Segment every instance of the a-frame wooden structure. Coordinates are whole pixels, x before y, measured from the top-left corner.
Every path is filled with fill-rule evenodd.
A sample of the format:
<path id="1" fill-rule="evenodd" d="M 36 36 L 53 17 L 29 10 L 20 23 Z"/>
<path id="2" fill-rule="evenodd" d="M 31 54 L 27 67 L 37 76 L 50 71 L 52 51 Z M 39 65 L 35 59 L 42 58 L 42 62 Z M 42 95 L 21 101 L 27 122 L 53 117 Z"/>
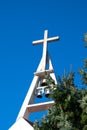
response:
<path id="1" fill-rule="evenodd" d="M 43 42 L 43 51 L 41 60 L 36 72 L 34 73 L 34 77 L 30 86 L 27 94 L 21 108 L 16 120 L 16 122 L 8 129 L 11 130 L 34 130 L 34 129 L 30 122 L 28 122 L 28 119 L 31 112 L 35 112 L 45 110 L 49 107 L 53 106 L 54 102 L 55 101 L 51 101 L 40 103 L 38 103 L 34 104 L 34 100 L 36 96 L 36 94 L 44 93 L 44 86 L 43 88 L 39 87 L 38 87 L 41 81 L 43 81 L 46 74 L 50 75 L 51 77 L 55 82 L 56 85 L 57 83 L 57 82 L 54 71 L 52 64 L 52 62 L 47 49 L 47 43 L 50 42 L 54 41 L 59 40 L 59 37 L 58 36 L 50 38 L 48 38 L 48 30 L 45 30 L 44 35 L 44 39 L 42 40 L 33 41 L 33 45 L 42 44 Z M 41 89 L 39 93 L 37 90 Z M 48 69 L 47 67 L 48 65 Z"/>

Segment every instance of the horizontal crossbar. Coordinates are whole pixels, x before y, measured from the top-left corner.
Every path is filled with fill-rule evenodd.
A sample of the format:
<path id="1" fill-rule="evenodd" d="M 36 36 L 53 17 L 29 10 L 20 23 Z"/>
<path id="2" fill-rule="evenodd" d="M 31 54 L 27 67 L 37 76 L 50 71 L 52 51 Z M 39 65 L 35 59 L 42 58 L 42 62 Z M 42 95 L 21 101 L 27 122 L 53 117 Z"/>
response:
<path id="1" fill-rule="evenodd" d="M 47 42 L 51 42 L 54 41 L 59 40 L 59 37 L 57 35 L 56 37 L 48 38 L 47 37 Z M 33 45 L 40 44 L 44 43 L 44 40 L 36 40 L 38 41 L 33 41 L 32 43 Z"/>
<path id="2" fill-rule="evenodd" d="M 35 72 L 34 75 L 39 76 L 43 76 L 47 74 L 53 73 L 54 72 L 53 68 L 52 70 L 46 70 L 38 72 Z"/>
<path id="3" fill-rule="evenodd" d="M 54 105 L 54 101 L 52 101 L 48 102 L 40 103 L 28 105 L 27 108 L 29 112 L 34 112 L 46 110 L 50 107 L 52 107 Z"/>

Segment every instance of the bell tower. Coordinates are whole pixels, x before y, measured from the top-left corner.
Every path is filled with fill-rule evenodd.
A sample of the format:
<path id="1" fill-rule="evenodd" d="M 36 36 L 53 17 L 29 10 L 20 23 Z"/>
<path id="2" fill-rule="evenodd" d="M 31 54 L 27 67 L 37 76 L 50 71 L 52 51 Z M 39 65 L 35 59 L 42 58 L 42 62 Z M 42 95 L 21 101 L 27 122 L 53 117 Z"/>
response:
<path id="1" fill-rule="evenodd" d="M 57 82 L 53 67 L 51 59 L 49 55 L 49 54 L 47 47 L 49 42 L 50 44 L 50 42 L 59 40 L 59 37 L 58 36 L 50 38 L 48 38 L 48 30 L 45 30 L 44 33 L 44 39 L 35 41 L 33 41 L 33 45 L 43 44 L 43 48 L 42 57 L 39 65 L 36 71 L 35 73 L 34 71 L 34 77 L 28 91 L 24 101 L 18 115 L 16 120 L 14 124 L 8 129 L 11 130 L 34 130 L 34 129 L 31 122 L 29 121 L 29 117 L 30 113 L 40 111 L 46 110 L 48 107 L 52 107 L 54 103 L 54 101 L 49 101 L 41 103 L 34 103 L 34 101 L 36 97 L 38 98 L 42 98 L 42 94 L 43 94 L 47 97 L 48 97 L 50 93 L 50 89 L 48 85 L 47 87 L 45 76 L 48 75 L 54 80 L 55 84 L 57 84 Z"/>

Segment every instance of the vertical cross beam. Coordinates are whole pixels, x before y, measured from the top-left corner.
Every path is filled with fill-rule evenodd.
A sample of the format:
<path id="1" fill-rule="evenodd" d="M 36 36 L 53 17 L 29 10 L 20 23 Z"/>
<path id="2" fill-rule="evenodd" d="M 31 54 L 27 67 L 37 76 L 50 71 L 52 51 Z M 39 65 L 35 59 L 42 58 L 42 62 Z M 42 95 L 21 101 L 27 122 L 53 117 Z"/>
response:
<path id="1" fill-rule="evenodd" d="M 45 70 L 46 64 L 47 51 L 47 39 L 48 35 L 48 31 L 47 29 L 44 33 L 44 38 L 43 51 L 42 57 L 43 59 L 43 68 L 42 66 L 43 70 Z"/>

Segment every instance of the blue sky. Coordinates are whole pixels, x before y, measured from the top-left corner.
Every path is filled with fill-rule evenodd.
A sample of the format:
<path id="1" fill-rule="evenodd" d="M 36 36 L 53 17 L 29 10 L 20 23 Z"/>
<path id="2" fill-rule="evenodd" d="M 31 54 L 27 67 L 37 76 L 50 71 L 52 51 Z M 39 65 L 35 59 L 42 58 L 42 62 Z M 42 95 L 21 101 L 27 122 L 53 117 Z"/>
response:
<path id="1" fill-rule="evenodd" d="M 50 44 L 49 43 L 49 47 L 48 47 L 53 64 L 56 74 L 56 76 L 60 75 L 61 76 L 64 72 L 64 68 L 67 72 L 68 71 L 70 70 L 70 66 L 72 63 L 72 70 L 76 72 L 76 83 L 81 84 L 80 81 L 78 74 L 78 68 L 82 66 L 83 65 L 83 61 L 87 55 L 87 49 L 84 48 L 85 43 L 83 41 L 83 37 L 85 32 L 87 32 L 87 1 L 85 0 L 41 0 L 29 0 L 31 1 L 25 0 L 7 0 L 9 1 L 2 0 L 4 1 L 0 1 L 0 130 L 6 130 L 14 123 L 23 101 L 28 89 L 33 77 L 33 74 L 36 70 L 40 60 L 42 52 L 42 45 L 34 46 L 32 46 L 32 41 L 35 40 L 42 39 L 43 37 L 44 30 L 48 29 L 49 33 L 49 37 L 54 36 L 60 36 L 60 41 Z"/>

